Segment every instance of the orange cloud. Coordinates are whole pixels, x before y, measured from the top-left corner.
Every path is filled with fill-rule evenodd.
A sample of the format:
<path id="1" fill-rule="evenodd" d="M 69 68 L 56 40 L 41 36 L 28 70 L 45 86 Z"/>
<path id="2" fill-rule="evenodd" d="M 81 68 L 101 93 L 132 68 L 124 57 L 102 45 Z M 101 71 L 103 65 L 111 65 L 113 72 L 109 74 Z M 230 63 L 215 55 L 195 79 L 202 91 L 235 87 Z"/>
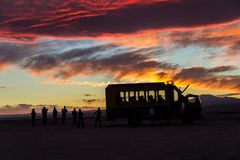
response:
<path id="1" fill-rule="evenodd" d="M 42 83 L 45 84 L 50 84 L 65 85 L 84 85 L 96 87 L 105 87 L 111 82 L 99 82 L 83 81 L 79 81 L 63 80 L 59 80 L 55 81 L 46 81 Z"/>
<path id="2" fill-rule="evenodd" d="M 222 90 L 234 92 L 239 92 L 240 80 L 240 76 L 221 75 L 221 73 L 233 71 L 237 68 L 234 66 L 220 66 L 212 68 L 198 67 L 183 68 L 180 66 L 170 64 L 154 59 L 154 55 L 145 55 L 141 53 L 146 51 L 146 49 L 141 49 L 139 50 L 125 53 L 104 58 L 89 58 L 94 53 L 86 52 L 80 51 L 72 53 L 68 51 L 67 58 L 64 54 L 56 56 L 46 55 L 36 56 L 28 60 L 22 67 L 27 70 L 36 75 L 48 76 L 51 79 L 62 79 L 59 81 L 53 81 L 54 84 L 75 85 L 82 85 L 103 86 L 107 85 L 106 83 L 92 82 L 84 82 L 70 81 L 69 79 L 72 77 L 93 76 L 99 74 L 106 74 L 112 77 L 114 81 L 129 82 L 154 82 L 172 80 L 176 81 L 176 85 L 182 85 L 191 84 L 193 88 L 205 88 L 211 90 Z M 93 51 L 99 49 L 95 48 Z"/>
<path id="3" fill-rule="evenodd" d="M 1 71 L 8 66 L 6 63 L 1 63 L 0 61 L 0 71 Z"/>

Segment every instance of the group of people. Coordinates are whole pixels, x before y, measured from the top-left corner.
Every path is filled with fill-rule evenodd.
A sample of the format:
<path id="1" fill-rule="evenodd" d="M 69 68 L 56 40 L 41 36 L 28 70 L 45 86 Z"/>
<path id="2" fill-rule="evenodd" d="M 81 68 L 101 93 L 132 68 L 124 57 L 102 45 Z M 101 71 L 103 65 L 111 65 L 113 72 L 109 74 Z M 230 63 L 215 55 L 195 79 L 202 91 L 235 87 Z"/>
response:
<path id="1" fill-rule="evenodd" d="M 127 97 L 117 97 L 117 103 L 121 105 L 128 104 L 162 104 L 166 102 L 166 100 L 161 96 L 163 95 L 159 95 L 156 97 L 152 96 L 154 95 L 149 95 L 147 100 L 145 96 L 138 96 L 138 98 L 135 97 L 137 96 L 130 96 L 128 101 L 126 98 Z"/>
<path id="2" fill-rule="evenodd" d="M 84 113 L 83 113 L 80 108 L 78 111 L 74 108 L 72 112 L 72 120 L 73 126 L 78 126 L 79 129 L 81 127 L 84 128 Z M 95 113 L 94 111 L 95 120 L 95 122 L 94 126 L 100 126 L 101 128 L 101 111 L 99 107 Z M 61 111 L 61 124 L 64 125 L 66 124 L 68 110 L 67 109 L 65 105 L 64 107 Z M 47 119 L 48 109 L 45 107 L 43 107 L 42 110 L 42 124 L 43 126 L 47 126 L 47 125 L 48 117 Z M 52 119 L 53 125 L 57 125 L 58 121 L 58 110 L 54 106 L 52 113 Z M 32 126 L 35 126 L 36 116 L 36 112 L 34 108 L 33 108 L 31 113 L 32 119 Z"/>

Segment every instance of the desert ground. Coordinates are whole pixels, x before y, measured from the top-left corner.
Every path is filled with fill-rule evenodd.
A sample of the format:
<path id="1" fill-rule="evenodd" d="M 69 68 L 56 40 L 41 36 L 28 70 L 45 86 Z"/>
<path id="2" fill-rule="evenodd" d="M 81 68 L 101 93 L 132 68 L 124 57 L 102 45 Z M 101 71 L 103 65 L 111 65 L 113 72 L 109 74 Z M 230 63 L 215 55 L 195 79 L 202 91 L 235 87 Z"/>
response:
<path id="1" fill-rule="evenodd" d="M 190 125 L 184 125 L 179 122 L 169 125 L 159 124 L 155 126 L 149 125 L 149 122 L 145 122 L 142 126 L 134 128 L 127 126 L 125 121 L 118 121 L 114 124 L 111 122 L 105 122 L 102 128 L 94 128 L 92 119 L 86 120 L 86 128 L 73 128 L 69 119 L 67 126 L 53 126 L 50 124 L 46 127 L 41 126 L 41 122 L 39 120 L 36 126 L 32 127 L 29 120 L 6 120 L 0 122 L 0 160 L 7 160 L 19 159 L 44 160 L 52 159 L 61 160 L 89 159 L 108 160 L 150 160 L 154 159 L 161 160 L 198 160 L 202 159 L 207 160 L 236 160 L 240 159 L 240 113 L 209 113 L 204 115 L 204 119 L 200 122 Z"/>

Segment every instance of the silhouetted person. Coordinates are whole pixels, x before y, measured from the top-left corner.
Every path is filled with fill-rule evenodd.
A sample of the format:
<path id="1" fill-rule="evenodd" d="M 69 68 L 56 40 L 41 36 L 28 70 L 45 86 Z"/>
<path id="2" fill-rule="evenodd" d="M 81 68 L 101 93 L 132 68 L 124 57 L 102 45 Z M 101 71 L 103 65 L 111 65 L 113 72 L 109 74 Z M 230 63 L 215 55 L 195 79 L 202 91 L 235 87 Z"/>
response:
<path id="1" fill-rule="evenodd" d="M 78 114 L 78 127 L 79 129 L 81 125 L 82 128 L 84 128 L 83 115 L 84 117 L 83 111 L 82 113 L 81 109 L 79 109 Z"/>
<path id="2" fill-rule="evenodd" d="M 34 107 L 31 112 L 32 120 L 32 126 L 35 126 L 35 122 L 36 114 Z"/>
<path id="3" fill-rule="evenodd" d="M 150 95 L 149 98 L 149 103 L 154 104 L 156 101 L 152 95 Z"/>
<path id="4" fill-rule="evenodd" d="M 133 96 L 132 96 L 129 98 L 130 104 L 136 104 L 136 98 Z"/>
<path id="5" fill-rule="evenodd" d="M 57 123 L 58 112 L 56 108 L 57 107 L 54 107 L 53 112 L 53 125 L 56 125 Z"/>
<path id="6" fill-rule="evenodd" d="M 146 102 L 146 98 L 145 100 L 144 96 L 139 96 L 139 103 L 141 104 L 145 104 Z"/>
<path id="7" fill-rule="evenodd" d="M 61 121 L 62 119 L 62 125 L 65 125 L 67 116 L 67 112 L 68 112 L 66 108 L 66 106 L 64 106 L 64 107 L 61 112 L 62 112 L 62 116 Z"/>
<path id="8" fill-rule="evenodd" d="M 101 127 L 101 111 L 99 107 L 98 110 L 93 114 L 96 116 L 95 119 L 95 128 L 99 122 L 99 126 Z"/>
<path id="9" fill-rule="evenodd" d="M 43 107 L 42 112 L 42 116 L 43 120 L 42 118 L 43 126 L 45 126 L 47 125 L 47 115 L 48 109 L 45 107 Z"/>
<path id="10" fill-rule="evenodd" d="M 164 103 L 165 102 L 164 98 L 160 95 L 158 95 L 158 102 L 160 103 Z"/>
<path id="11" fill-rule="evenodd" d="M 73 122 L 73 126 L 77 125 L 77 116 L 78 114 L 75 108 L 74 109 L 72 112 Z"/>

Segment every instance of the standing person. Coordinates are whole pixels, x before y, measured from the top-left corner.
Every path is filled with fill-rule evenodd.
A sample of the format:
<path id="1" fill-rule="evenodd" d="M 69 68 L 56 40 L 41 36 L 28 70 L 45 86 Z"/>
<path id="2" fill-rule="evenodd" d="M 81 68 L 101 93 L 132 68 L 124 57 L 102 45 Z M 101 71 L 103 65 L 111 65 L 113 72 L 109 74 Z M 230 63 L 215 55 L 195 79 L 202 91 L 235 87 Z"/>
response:
<path id="1" fill-rule="evenodd" d="M 57 123 L 58 112 L 56 108 L 57 107 L 54 107 L 53 112 L 53 125 L 56 125 Z"/>
<path id="2" fill-rule="evenodd" d="M 32 126 L 35 126 L 35 121 L 36 113 L 34 107 L 31 112 L 32 120 Z"/>
<path id="3" fill-rule="evenodd" d="M 80 124 L 82 128 L 84 128 L 83 115 L 84 117 L 83 111 L 82 113 L 81 109 L 79 109 L 78 114 L 78 128 L 80 128 Z"/>
<path id="4" fill-rule="evenodd" d="M 99 107 L 98 110 L 93 114 L 96 116 L 95 119 L 95 127 L 97 127 L 97 123 L 99 123 L 99 127 L 101 127 L 101 111 Z"/>
<path id="5" fill-rule="evenodd" d="M 76 109 L 74 108 L 72 112 L 73 122 L 73 126 L 77 125 L 77 114 L 78 116 Z"/>
<path id="6" fill-rule="evenodd" d="M 47 115 L 48 109 L 45 107 L 43 107 L 42 112 L 43 122 L 43 126 L 47 126 Z"/>
<path id="7" fill-rule="evenodd" d="M 64 106 L 64 107 L 61 112 L 62 112 L 62 116 L 61 121 L 62 119 L 62 125 L 65 125 L 67 116 L 67 112 L 68 112 L 66 108 L 66 106 Z"/>

